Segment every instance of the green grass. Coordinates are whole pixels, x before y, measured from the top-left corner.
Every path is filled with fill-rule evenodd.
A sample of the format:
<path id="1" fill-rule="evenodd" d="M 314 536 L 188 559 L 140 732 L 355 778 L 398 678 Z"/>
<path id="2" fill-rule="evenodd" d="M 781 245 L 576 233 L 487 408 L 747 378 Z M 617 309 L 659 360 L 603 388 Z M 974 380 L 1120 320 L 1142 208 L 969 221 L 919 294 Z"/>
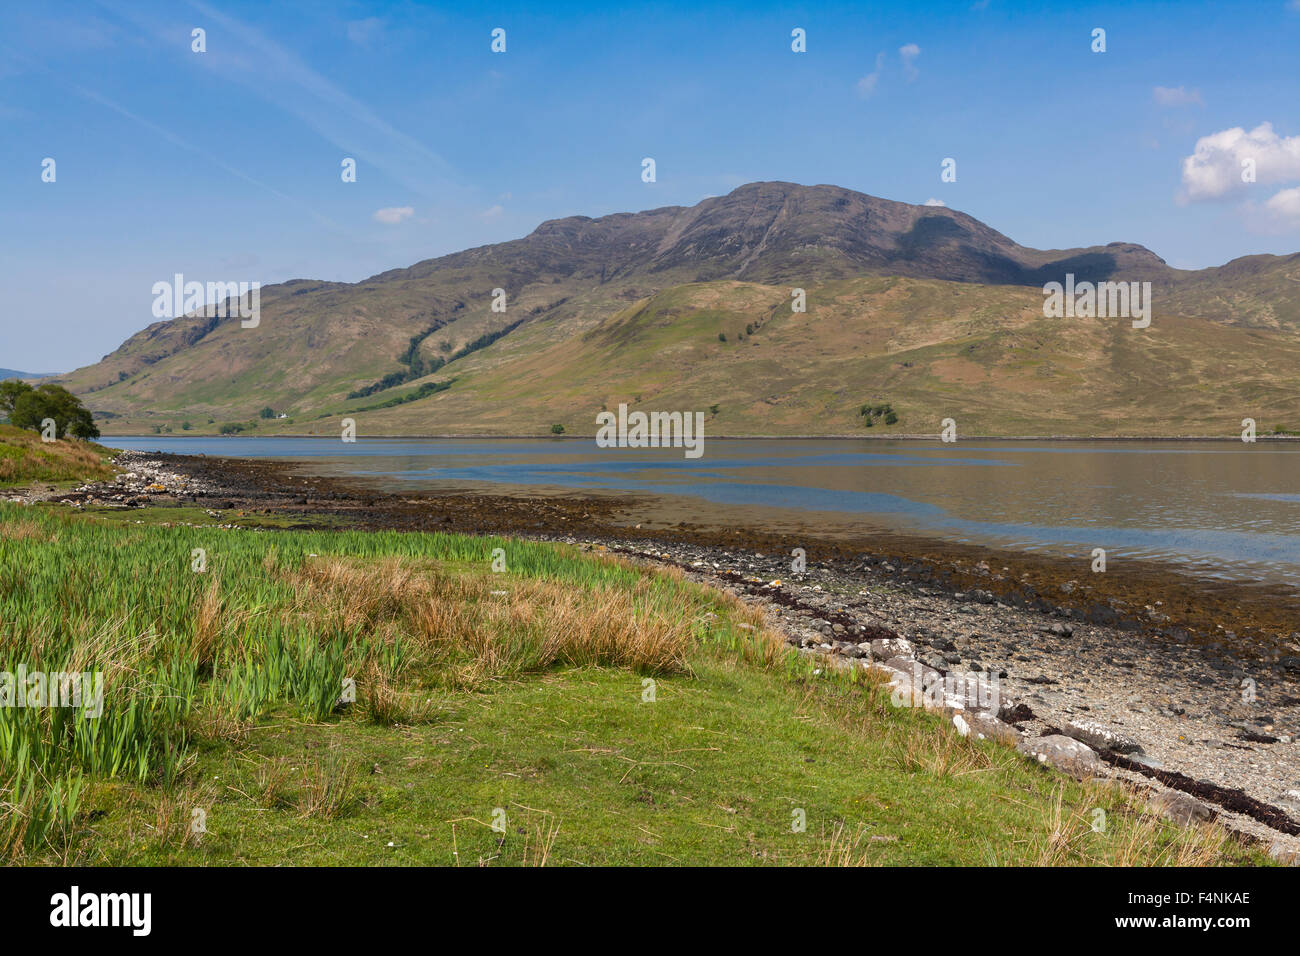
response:
<path id="1" fill-rule="evenodd" d="M 95 443 L 67 439 L 43 443 L 40 433 L 0 424 L 0 487 L 25 485 L 35 482 L 58 483 L 79 482 L 110 477 L 114 470 L 107 461 L 116 453 Z"/>
<path id="2" fill-rule="evenodd" d="M 57 510 L 0 505 L 0 669 L 102 670 L 106 686 L 103 716 L 87 721 L 66 710 L 0 709 L 0 855 L 19 863 L 158 864 L 413 864 L 1226 863 L 1258 861 L 1212 828 L 1183 831 L 1148 814 L 1136 799 L 1111 787 L 1075 784 L 994 744 L 968 742 L 935 716 L 893 708 L 877 685 L 815 670 L 765 632 L 755 611 L 683 579 L 557 545 L 437 534 L 246 530 L 122 523 Z M 356 704 L 334 707 L 345 677 L 355 681 Z M 1092 831 L 1092 810 L 1101 807 L 1110 822 L 1104 832 Z M 196 547 L 206 550 L 206 571 L 191 570 Z M 490 571 L 498 547 L 509 570 Z M 192 832 L 198 810 L 207 832 Z"/>

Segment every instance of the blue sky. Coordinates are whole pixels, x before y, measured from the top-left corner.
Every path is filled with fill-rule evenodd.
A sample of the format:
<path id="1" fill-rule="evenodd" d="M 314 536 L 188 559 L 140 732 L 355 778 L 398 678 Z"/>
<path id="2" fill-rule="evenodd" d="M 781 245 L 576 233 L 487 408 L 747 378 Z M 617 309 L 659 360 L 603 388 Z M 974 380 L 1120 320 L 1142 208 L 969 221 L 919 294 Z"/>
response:
<path id="1" fill-rule="evenodd" d="M 520 237 L 544 219 L 691 204 L 754 180 L 832 183 L 903 202 L 941 200 L 1029 246 L 1055 248 L 1124 240 L 1143 243 L 1177 267 L 1198 268 L 1247 254 L 1300 252 L 1300 0 L 1092 4 L 984 2 L 905 4 L 513 4 L 109 2 L 8 4 L 0 15 L 0 275 L 8 302 L 0 319 L 0 367 L 60 372 L 94 361 L 151 321 L 152 284 L 180 272 L 193 279 L 276 282 L 299 276 L 350 281 L 463 248 Z M 1243 156 L 1258 157 L 1257 182 L 1243 185 L 1236 170 Z M 339 178 L 343 157 L 357 159 L 357 183 Z M 641 182 L 642 157 L 656 159 L 657 182 Z M 957 159 L 957 182 L 939 181 L 945 157 Z M 807 53 L 790 51 L 795 26 L 807 31 Z M 489 49 L 495 27 L 506 29 L 506 53 Z M 1092 30 L 1106 29 L 1106 53 L 1092 53 Z M 56 182 L 41 182 L 42 159 L 56 160 Z M 190 50 L 195 27 L 206 30 L 206 53 Z"/>

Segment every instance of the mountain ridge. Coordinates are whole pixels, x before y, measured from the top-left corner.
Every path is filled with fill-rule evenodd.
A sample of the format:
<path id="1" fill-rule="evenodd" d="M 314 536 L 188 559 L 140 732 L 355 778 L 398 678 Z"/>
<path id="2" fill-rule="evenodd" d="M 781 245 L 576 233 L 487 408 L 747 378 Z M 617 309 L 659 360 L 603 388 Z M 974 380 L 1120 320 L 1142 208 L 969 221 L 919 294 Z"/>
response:
<path id="1" fill-rule="evenodd" d="M 446 254 L 349 283 L 297 279 L 263 288 L 260 330 L 240 330 L 238 320 L 192 315 L 151 323 L 102 360 L 59 379 L 86 397 L 110 430 L 201 416 L 200 426 L 250 418 L 251 396 L 300 420 L 353 412 L 395 422 L 394 414 L 347 402 L 360 392 L 383 401 L 402 398 L 405 412 L 463 407 L 456 394 L 472 390 L 475 376 L 520 359 L 519 346 L 545 350 L 583 336 L 625 310 L 675 288 L 731 283 L 785 290 L 880 278 L 948 283 L 957 310 L 965 299 L 1020 313 L 1041 298 L 1041 286 L 1073 272 L 1078 281 L 1149 281 L 1177 316 L 1279 336 L 1286 346 L 1300 326 L 1300 257 L 1249 256 L 1206 270 L 1175 270 L 1151 250 L 1130 241 L 1049 251 L 1027 248 L 958 209 L 896 202 L 833 186 L 760 181 L 698 203 L 596 217 L 570 216 L 544 221 L 525 237 Z M 411 399 L 402 388 L 459 376 L 454 388 Z M 493 311 L 494 289 L 507 290 L 507 313 Z M 764 321 L 756 314 L 738 323 L 734 335 Z M 614 372 L 629 380 L 637 370 L 630 367 Z M 841 318 L 857 328 L 861 315 Z M 885 298 L 882 317 L 897 304 Z"/>

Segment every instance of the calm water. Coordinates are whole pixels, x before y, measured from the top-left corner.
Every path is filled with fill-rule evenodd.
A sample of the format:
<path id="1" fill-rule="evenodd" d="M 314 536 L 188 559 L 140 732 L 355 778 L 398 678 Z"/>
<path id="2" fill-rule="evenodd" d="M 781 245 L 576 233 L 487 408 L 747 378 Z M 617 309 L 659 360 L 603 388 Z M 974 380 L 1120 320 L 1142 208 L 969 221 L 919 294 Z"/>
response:
<path id="1" fill-rule="evenodd" d="M 364 478 L 390 490 L 456 489 L 563 492 L 647 497 L 647 516 L 723 525 L 740 522 L 783 530 L 799 526 L 839 533 L 883 530 L 918 533 L 977 543 L 1087 556 L 1095 546 L 1107 549 L 1109 561 L 1123 555 L 1194 565 L 1201 573 L 1300 585 L 1300 443 L 1114 442 L 905 442 L 833 440 L 708 440 L 702 459 L 686 460 L 680 449 L 600 449 L 591 439 L 485 440 L 362 439 L 347 445 L 335 439 L 147 437 L 105 439 L 114 448 L 300 460 L 304 471 Z"/>

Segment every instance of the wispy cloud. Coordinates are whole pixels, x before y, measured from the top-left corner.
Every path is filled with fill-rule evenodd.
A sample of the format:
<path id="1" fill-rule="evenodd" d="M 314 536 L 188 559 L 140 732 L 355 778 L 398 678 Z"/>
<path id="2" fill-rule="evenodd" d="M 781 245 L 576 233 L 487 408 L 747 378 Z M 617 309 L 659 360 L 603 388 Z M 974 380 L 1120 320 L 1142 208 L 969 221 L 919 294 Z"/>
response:
<path id="1" fill-rule="evenodd" d="M 376 221 L 384 224 L 395 225 L 414 215 L 414 207 L 389 207 L 380 209 L 374 212 L 372 218 Z"/>
<path id="2" fill-rule="evenodd" d="M 921 52 L 921 48 L 916 43 L 909 43 L 899 48 L 899 53 L 905 78 L 910 82 L 915 80 L 920 73 L 914 64 Z"/>
<path id="3" fill-rule="evenodd" d="M 75 85 L 71 89 L 85 98 L 115 112 L 141 126 L 176 146 L 200 156 L 226 172 L 266 191 L 277 197 L 302 209 L 317 221 L 338 232 L 347 232 L 339 224 L 322 215 L 309 205 L 250 175 L 220 159 L 217 153 L 206 146 L 200 147 L 188 141 L 171 131 L 133 112 L 98 92 Z"/>
<path id="4" fill-rule="evenodd" d="M 886 64 L 886 53 L 880 52 L 876 57 L 874 70 L 858 80 L 855 87 L 858 95 L 865 99 L 872 97 L 876 92 Z M 920 46 L 914 43 L 908 43 L 899 48 L 898 52 L 904 77 L 909 82 L 914 81 L 920 74 L 915 62 L 922 52 Z"/>
<path id="5" fill-rule="evenodd" d="M 182 47 L 176 43 L 178 24 L 165 25 L 145 18 L 134 9 L 104 0 L 102 5 L 168 44 L 220 79 L 234 81 L 304 124 L 341 151 L 339 156 L 355 156 L 416 195 L 430 197 L 445 196 L 448 185 L 456 178 L 453 168 L 437 153 L 387 121 L 376 112 L 303 61 L 297 54 L 257 29 L 199 0 L 189 0 L 189 5 L 206 19 L 208 26 L 208 53 L 190 54 L 188 42 Z M 361 27 L 361 35 L 374 35 L 370 28 Z M 222 42 L 221 33 L 237 42 Z M 188 38 L 188 26 L 182 32 Z"/>
<path id="6" fill-rule="evenodd" d="M 1204 105 L 1199 89 L 1188 90 L 1182 85 L 1174 87 L 1155 86 L 1153 92 L 1153 98 L 1156 104 L 1165 107 L 1176 107 L 1192 105 Z"/>
<path id="7" fill-rule="evenodd" d="M 874 71 L 860 78 L 856 85 L 858 95 L 863 98 L 869 98 L 875 93 L 878 82 L 884 66 L 885 55 L 883 51 L 877 54 Z"/>
<path id="8" fill-rule="evenodd" d="M 349 42 L 366 49 L 370 49 L 381 39 L 384 29 L 384 21 L 376 17 L 371 17 L 363 19 L 347 22 L 346 32 Z"/>

